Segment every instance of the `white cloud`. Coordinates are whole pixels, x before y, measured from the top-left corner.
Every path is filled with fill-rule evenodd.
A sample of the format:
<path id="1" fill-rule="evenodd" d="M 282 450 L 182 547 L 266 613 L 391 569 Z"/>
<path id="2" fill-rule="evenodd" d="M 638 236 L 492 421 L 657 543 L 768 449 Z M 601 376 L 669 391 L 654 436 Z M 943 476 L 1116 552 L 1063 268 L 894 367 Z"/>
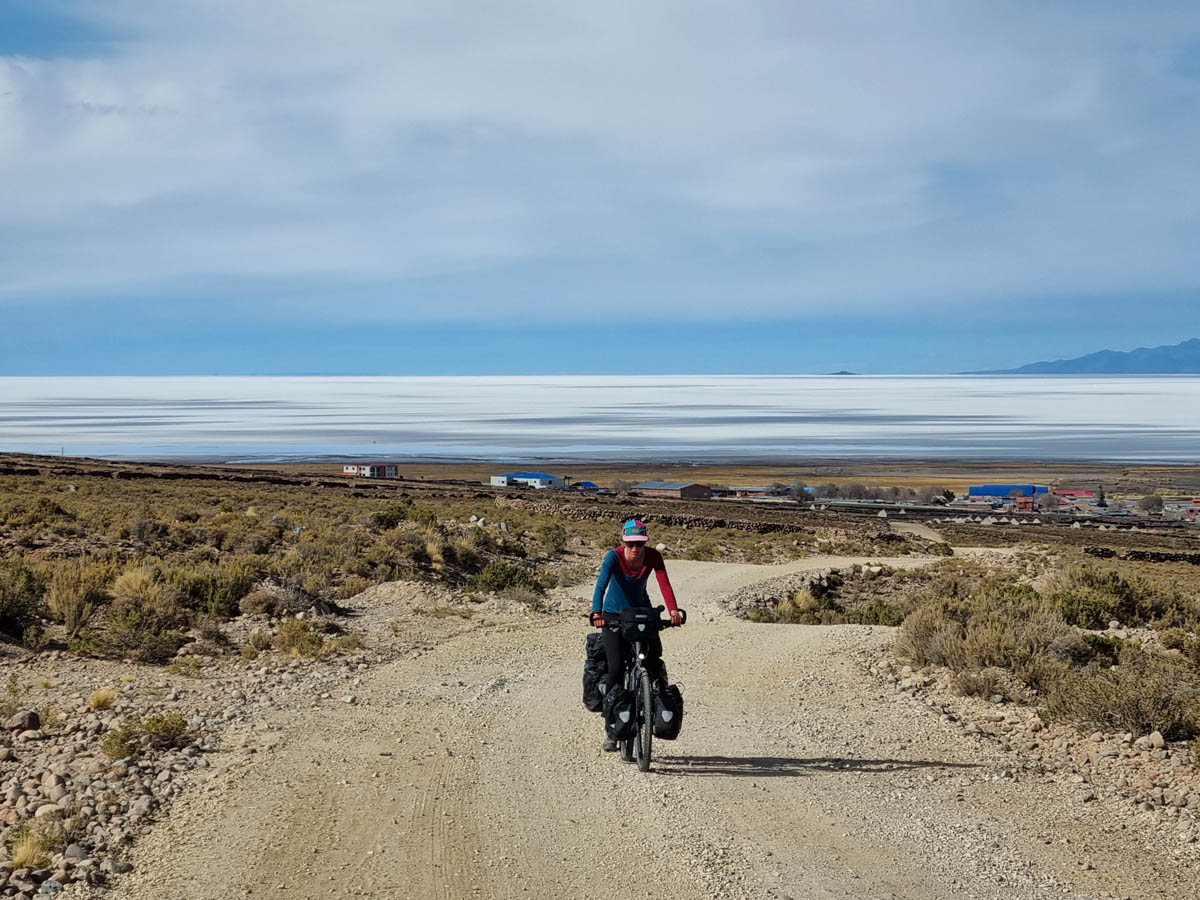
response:
<path id="1" fill-rule="evenodd" d="M 414 301 L 405 316 L 494 318 L 521 310 L 592 319 L 608 297 L 653 297 L 657 313 L 773 315 L 882 308 L 899 301 L 934 306 L 1104 290 L 1178 289 L 1195 285 L 1194 248 L 1200 244 L 1200 177 L 1192 157 L 1200 139 L 1200 85 L 1172 67 L 1200 38 L 1200 13 L 1187 6 L 1006 6 L 984 3 L 615 3 L 412 4 L 369 0 L 338 4 L 269 0 L 247 3 L 120 1 L 77 6 L 128 39 L 93 59 L 0 59 L 0 298 L 71 297 L 153 291 L 168 297 L 211 279 L 244 311 L 266 287 L 306 281 L 354 290 L 396 313 L 395 296 L 420 297 L 423 280 L 439 280 L 438 303 Z M 503 304 L 487 288 L 492 270 L 506 273 Z M 341 314 L 335 299 L 310 305 L 313 317 Z"/>

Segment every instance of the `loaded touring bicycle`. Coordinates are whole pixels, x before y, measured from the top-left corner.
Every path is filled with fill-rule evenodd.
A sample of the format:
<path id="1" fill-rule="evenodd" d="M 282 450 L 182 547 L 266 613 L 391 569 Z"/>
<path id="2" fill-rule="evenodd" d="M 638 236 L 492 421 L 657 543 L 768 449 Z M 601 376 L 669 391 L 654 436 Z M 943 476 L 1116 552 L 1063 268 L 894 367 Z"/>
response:
<path id="1" fill-rule="evenodd" d="M 635 760 L 640 771 L 650 770 L 654 737 L 673 741 L 680 732 L 683 715 L 682 695 L 678 685 L 666 685 L 665 666 L 658 677 L 646 667 L 645 639 L 673 625 L 661 618 L 664 606 L 652 607 L 629 607 L 622 611 L 617 622 L 606 623 L 604 627 L 618 630 L 633 650 L 625 655 L 625 672 L 615 679 L 607 671 L 600 634 L 589 635 L 587 643 L 588 656 L 584 671 L 584 703 L 592 711 L 603 711 L 608 736 L 617 741 L 622 760 Z M 683 625 L 686 620 L 686 611 L 680 610 Z"/>

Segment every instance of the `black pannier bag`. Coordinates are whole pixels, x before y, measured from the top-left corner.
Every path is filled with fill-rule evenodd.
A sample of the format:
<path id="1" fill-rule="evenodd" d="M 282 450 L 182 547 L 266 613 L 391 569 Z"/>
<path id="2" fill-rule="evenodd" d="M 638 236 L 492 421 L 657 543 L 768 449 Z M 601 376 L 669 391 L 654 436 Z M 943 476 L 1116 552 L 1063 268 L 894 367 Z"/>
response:
<path id="1" fill-rule="evenodd" d="M 623 685 L 614 685 L 604 694 L 603 710 L 607 736 L 614 740 L 623 740 L 632 736 L 637 728 L 634 718 L 634 697 Z"/>
<path id="2" fill-rule="evenodd" d="M 607 660 L 604 649 L 602 635 L 598 632 L 587 635 L 585 647 L 586 655 L 583 672 L 583 703 L 588 710 L 594 712 L 601 711 L 605 689 L 605 681 L 607 673 Z"/>
<path id="3" fill-rule="evenodd" d="M 603 635 L 598 631 L 587 634 L 585 644 L 585 654 L 587 659 L 600 662 L 603 666 L 607 664 L 607 658 L 603 641 Z"/>
<path id="4" fill-rule="evenodd" d="M 628 607 L 620 612 L 620 628 L 622 637 L 626 640 L 631 641 L 641 640 L 656 633 L 660 629 L 661 621 L 658 612 L 652 608 L 644 607 Z"/>
<path id="5" fill-rule="evenodd" d="M 670 685 L 658 691 L 654 697 L 654 713 L 653 728 L 655 737 L 666 740 L 673 740 L 677 738 L 682 726 L 683 714 L 683 698 L 678 685 Z"/>

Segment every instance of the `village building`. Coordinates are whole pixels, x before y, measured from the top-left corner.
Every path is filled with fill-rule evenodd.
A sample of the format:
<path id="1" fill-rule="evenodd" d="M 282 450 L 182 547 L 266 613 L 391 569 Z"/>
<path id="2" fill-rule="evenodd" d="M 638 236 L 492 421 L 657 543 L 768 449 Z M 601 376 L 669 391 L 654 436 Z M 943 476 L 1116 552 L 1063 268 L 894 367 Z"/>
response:
<path id="1" fill-rule="evenodd" d="M 641 496 L 683 499 L 705 499 L 711 496 L 711 490 L 707 485 L 684 482 L 645 481 L 633 486 L 632 492 Z"/>
<path id="2" fill-rule="evenodd" d="M 538 472 L 515 472 L 491 476 L 490 485 L 498 487 L 515 487 L 520 486 L 538 489 L 560 489 L 566 487 L 566 479 L 561 476 Z"/>
<path id="3" fill-rule="evenodd" d="M 1034 498 L 1039 494 L 1048 494 L 1048 488 L 1044 485 L 995 483 L 969 486 L 968 497 L 977 500 L 984 500 L 988 499 L 1006 501 L 1012 498 L 1022 496 Z"/>
<path id="4" fill-rule="evenodd" d="M 370 478 L 399 478 L 397 463 L 377 462 L 367 462 L 363 463 L 343 464 L 343 475 Z"/>

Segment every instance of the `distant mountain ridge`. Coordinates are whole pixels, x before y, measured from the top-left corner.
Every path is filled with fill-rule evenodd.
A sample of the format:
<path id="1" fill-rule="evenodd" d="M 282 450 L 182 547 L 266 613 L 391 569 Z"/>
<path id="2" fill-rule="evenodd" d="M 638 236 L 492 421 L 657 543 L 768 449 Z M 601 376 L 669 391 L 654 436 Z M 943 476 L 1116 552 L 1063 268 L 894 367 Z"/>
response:
<path id="1" fill-rule="evenodd" d="M 1200 374 L 1200 338 L 1193 338 L 1174 345 L 1166 345 L 1150 348 L 1139 348 L 1128 352 L 1104 350 L 1073 359 L 1037 362 L 1011 369 L 968 372 L 963 374 L 997 375 L 1001 374 L 1064 375 Z"/>

